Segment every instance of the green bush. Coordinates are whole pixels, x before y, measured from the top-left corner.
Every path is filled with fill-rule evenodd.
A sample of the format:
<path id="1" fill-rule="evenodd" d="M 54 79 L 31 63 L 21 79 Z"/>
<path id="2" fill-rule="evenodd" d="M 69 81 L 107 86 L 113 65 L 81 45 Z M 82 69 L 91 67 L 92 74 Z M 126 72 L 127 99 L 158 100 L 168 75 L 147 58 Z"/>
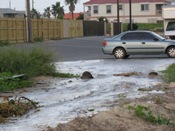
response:
<path id="1" fill-rule="evenodd" d="M 35 42 L 43 42 L 44 41 L 43 37 L 36 37 L 32 40 Z"/>
<path id="2" fill-rule="evenodd" d="M 175 82 L 175 64 L 171 64 L 171 65 L 167 67 L 165 71 L 163 71 L 164 77 L 163 75 L 163 79 L 168 83 L 173 82 Z"/>
<path id="3" fill-rule="evenodd" d="M 110 23 L 106 23 L 106 32 L 107 34 L 111 34 L 111 24 Z"/>
<path id="4" fill-rule="evenodd" d="M 130 30 L 131 26 L 132 25 L 132 30 L 137 30 L 138 29 L 138 25 L 134 23 L 132 24 L 128 24 L 127 27 L 128 30 Z"/>
<path id="5" fill-rule="evenodd" d="M 14 49 L 10 49 L 2 51 L 2 49 L 0 53 L 0 92 L 10 91 L 16 89 L 22 88 L 24 87 L 28 87 L 32 86 L 33 83 L 30 78 L 32 77 L 43 76 L 41 75 L 47 76 L 62 77 L 66 78 L 79 77 L 78 75 L 75 75 L 67 73 L 62 73 L 56 72 L 56 69 L 54 64 L 53 63 L 53 54 L 50 52 L 40 49 L 33 48 L 32 50 L 24 51 L 25 50 Z M 18 75 L 21 74 L 25 74 L 25 79 L 21 78 L 13 78 L 14 75 Z"/>
<path id="6" fill-rule="evenodd" d="M 0 40 L 0 46 L 2 46 L 0 47 L 9 45 L 11 44 L 7 41 Z"/>
<path id="7" fill-rule="evenodd" d="M 105 22 L 108 23 L 108 19 L 105 17 L 99 17 L 98 20 L 100 22 Z M 104 21 L 104 20 L 105 20 L 106 21 Z"/>
<path id="8" fill-rule="evenodd" d="M 25 74 L 30 77 L 38 76 L 43 75 L 52 75 L 54 72 L 55 74 L 55 67 L 52 63 L 53 58 L 53 54 L 49 52 L 47 52 L 41 49 L 32 49 L 31 51 L 27 51 L 14 49 L 8 49 L 8 50 L 0 52 L 0 72 L 10 72 L 13 74 Z"/>

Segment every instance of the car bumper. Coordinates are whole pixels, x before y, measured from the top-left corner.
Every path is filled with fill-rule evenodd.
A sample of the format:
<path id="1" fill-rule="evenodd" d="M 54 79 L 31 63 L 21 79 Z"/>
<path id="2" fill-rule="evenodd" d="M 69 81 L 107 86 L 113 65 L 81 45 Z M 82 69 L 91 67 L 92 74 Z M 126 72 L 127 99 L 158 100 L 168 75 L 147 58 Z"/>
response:
<path id="1" fill-rule="evenodd" d="M 102 47 L 102 52 L 105 54 L 113 54 L 113 49 L 105 47 Z"/>

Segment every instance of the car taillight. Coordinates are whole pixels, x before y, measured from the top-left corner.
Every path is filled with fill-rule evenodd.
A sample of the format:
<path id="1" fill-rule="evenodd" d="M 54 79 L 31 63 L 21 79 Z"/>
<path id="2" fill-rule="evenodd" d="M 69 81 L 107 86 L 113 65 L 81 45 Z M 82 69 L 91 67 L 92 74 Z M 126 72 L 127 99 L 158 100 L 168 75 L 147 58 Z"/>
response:
<path id="1" fill-rule="evenodd" d="M 105 42 L 104 40 L 103 45 L 106 46 L 107 44 L 106 40 Z"/>

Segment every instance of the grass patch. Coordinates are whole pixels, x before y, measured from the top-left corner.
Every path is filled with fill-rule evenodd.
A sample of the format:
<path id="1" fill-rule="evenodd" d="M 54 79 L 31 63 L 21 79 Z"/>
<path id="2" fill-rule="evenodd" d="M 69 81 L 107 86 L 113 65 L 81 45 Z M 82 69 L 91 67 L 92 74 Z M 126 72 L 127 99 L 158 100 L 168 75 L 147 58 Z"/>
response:
<path id="1" fill-rule="evenodd" d="M 25 74 L 30 77 L 33 77 L 43 75 L 51 75 L 55 73 L 55 66 L 52 64 L 51 64 L 53 61 L 53 55 L 51 52 L 45 51 L 41 49 L 35 49 L 35 48 L 30 51 L 19 50 L 15 49 L 9 49 L 5 51 L 1 51 L 0 54 L 0 72 L 9 72 L 13 74 Z"/>
<path id="2" fill-rule="evenodd" d="M 106 32 L 107 34 L 111 34 L 111 24 L 110 23 L 106 23 Z"/>
<path id="3" fill-rule="evenodd" d="M 7 46 L 11 44 L 7 41 L 0 40 L 0 47 L 5 46 Z"/>
<path id="4" fill-rule="evenodd" d="M 43 50 L 44 49 L 38 49 L 34 48 L 33 50 L 27 51 L 14 49 L 10 49 L 2 51 L 0 53 L 0 92 L 4 92 L 25 87 L 29 87 L 32 86 L 33 82 L 29 79 L 32 77 L 43 76 L 51 76 L 64 78 L 68 78 L 79 77 L 78 75 L 74 75 L 69 73 L 60 73 L 56 71 L 56 68 L 54 64 L 53 63 L 53 55 L 51 52 Z M 26 78 L 24 79 L 19 78 L 11 79 L 10 78 L 15 75 L 19 75 L 20 74 L 25 74 Z"/>
<path id="5" fill-rule="evenodd" d="M 43 37 L 36 37 L 32 40 L 35 42 L 43 42 L 44 41 Z"/>
<path id="6" fill-rule="evenodd" d="M 25 88 L 23 87 L 28 87 L 32 86 L 33 82 L 26 77 L 20 78 L 13 78 L 14 74 L 7 72 L 2 72 L 4 73 L 0 73 L 0 92 L 4 92 L 9 91 L 16 89 Z"/>
<path id="7" fill-rule="evenodd" d="M 166 70 L 163 71 L 163 80 L 168 83 L 173 82 L 175 82 L 175 64 L 173 64 L 169 65 L 166 69 Z"/>
<path id="8" fill-rule="evenodd" d="M 133 110 L 134 110 L 135 115 L 149 122 L 155 124 L 157 124 L 164 125 L 162 124 L 166 125 L 170 124 L 170 120 L 166 118 L 161 117 L 160 115 L 156 116 L 155 116 L 151 110 L 147 107 L 140 105 L 135 106 L 137 107 L 132 106 L 128 106 L 128 109 Z"/>
<path id="9" fill-rule="evenodd" d="M 157 32 L 155 31 L 160 32 L 158 31 L 162 32 L 163 30 L 163 23 L 136 23 L 138 26 L 138 30 L 151 30 Z M 127 31 L 127 27 L 128 25 L 129 24 L 125 23 L 123 25 L 123 31 Z"/>

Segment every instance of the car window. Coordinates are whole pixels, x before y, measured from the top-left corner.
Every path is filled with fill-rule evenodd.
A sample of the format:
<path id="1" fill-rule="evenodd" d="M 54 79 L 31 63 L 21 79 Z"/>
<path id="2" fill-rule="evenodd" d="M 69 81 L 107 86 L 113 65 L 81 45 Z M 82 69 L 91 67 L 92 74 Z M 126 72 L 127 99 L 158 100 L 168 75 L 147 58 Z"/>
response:
<path id="1" fill-rule="evenodd" d="M 166 31 L 168 31 L 175 30 L 175 21 L 173 22 L 169 22 L 167 26 Z"/>
<path id="2" fill-rule="evenodd" d="M 122 36 L 121 40 L 139 40 L 138 34 L 140 33 L 135 33 L 131 32 L 133 33 L 128 33 L 123 36 Z"/>
<path id="3" fill-rule="evenodd" d="M 146 33 L 141 33 L 139 34 L 140 38 L 140 40 L 149 41 L 154 41 L 155 38 L 152 34 L 148 33 L 144 32 Z"/>

